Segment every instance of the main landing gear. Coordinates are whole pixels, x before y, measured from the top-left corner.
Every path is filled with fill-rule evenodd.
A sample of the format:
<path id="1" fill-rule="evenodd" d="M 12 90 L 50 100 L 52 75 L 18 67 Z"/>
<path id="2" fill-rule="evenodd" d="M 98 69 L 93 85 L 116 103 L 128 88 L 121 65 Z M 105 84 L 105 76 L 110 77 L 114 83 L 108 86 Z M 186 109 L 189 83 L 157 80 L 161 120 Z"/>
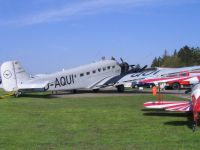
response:
<path id="1" fill-rule="evenodd" d="M 117 88 L 117 90 L 119 93 L 123 93 L 125 89 L 124 86 L 125 85 L 118 85 Z"/>
<path id="2" fill-rule="evenodd" d="M 95 93 L 98 93 L 99 91 L 99 89 L 93 89 L 94 94 Z"/>
<path id="3" fill-rule="evenodd" d="M 14 95 L 16 98 L 20 96 L 21 94 L 22 96 L 22 92 L 20 91 L 16 91 L 14 94 Z"/>
<path id="4" fill-rule="evenodd" d="M 198 126 L 199 115 L 198 112 L 193 112 L 194 121 L 192 130 L 193 130 L 194 133 L 196 130 L 197 125 Z"/>

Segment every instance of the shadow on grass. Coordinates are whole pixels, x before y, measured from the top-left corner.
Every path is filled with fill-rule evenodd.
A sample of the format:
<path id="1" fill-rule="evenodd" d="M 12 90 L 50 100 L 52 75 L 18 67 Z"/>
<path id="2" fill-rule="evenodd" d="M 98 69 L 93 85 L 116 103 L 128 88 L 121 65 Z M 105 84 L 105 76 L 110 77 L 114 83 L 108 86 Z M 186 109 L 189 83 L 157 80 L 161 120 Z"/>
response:
<path id="1" fill-rule="evenodd" d="M 95 92 L 91 90 L 76 90 L 75 89 L 75 93 L 74 92 L 74 91 L 57 91 L 58 96 L 60 93 L 60 95 L 65 94 L 82 94 L 89 93 L 109 94 L 109 93 L 114 94 L 119 94 L 116 89 L 110 89 L 112 90 L 106 89 L 101 89 L 97 92 Z M 135 94 L 152 94 L 152 91 L 150 90 L 141 90 L 134 89 L 130 90 L 125 90 L 124 93 Z M 185 93 L 183 91 L 179 92 L 171 90 L 172 91 L 165 91 L 161 93 L 163 94 L 181 94 Z"/>
<path id="2" fill-rule="evenodd" d="M 189 115 L 186 113 L 169 113 L 161 111 L 155 111 L 157 112 L 153 112 L 143 113 L 143 115 L 148 116 L 153 116 L 168 117 L 186 117 Z"/>
<path id="3" fill-rule="evenodd" d="M 190 129 L 193 129 L 193 123 L 194 125 L 193 118 L 192 114 L 187 114 L 187 120 L 185 121 L 173 121 L 165 122 L 164 125 L 179 126 L 186 126 Z"/>
<path id="4" fill-rule="evenodd" d="M 134 91 L 136 90 L 130 91 L 125 91 L 122 93 L 117 92 L 117 90 L 107 90 L 102 89 L 100 90 L 101 91 L 95 92 L 91 90 L 83 90 L 67 91 L 58 91 L 53 94 L 56 95 L 63 95 L 68 94 L 66 95 L 75 94 L 150 94 L 153 92 L 145 91 L 140 91 L 138 90 Z"/>
<path id="5" fill-rule="evenodd" d="M 26 94 L 28 93 L 22 95 L 19 97 L 33 98 L 41 98 L 48 99 L 55 98 L 50 94 Z"/>
<path id="6" fill-rule="evenodd" d="M 155 110 L 153 111 L 152 109 L 147 111 L 150 111 L 142 114 L 145 116 L 151 116 L 166 117 L 184 117 L 188 119 L 185 121 L 174 121 L 164 122 L 164 125 L 179 126 L 186 126 L 190 129 L 194 128 L 193 127 L 193 117 L 192 113 L 184 113 L 172 112 L 168 113 L 170 112 L 166 112 L 163 110 L 159 110 L 155 111 Z M 145 109 L 141 111 L 146 111 Z"/>
<path id="7" fill-rule="evenodd" d="M 146 112 L 167 112 L 163 109 L 159 109 L 147 108 L 149 109 L 144 108 L 142 109 L 141 110 L 141 111 Z"/>

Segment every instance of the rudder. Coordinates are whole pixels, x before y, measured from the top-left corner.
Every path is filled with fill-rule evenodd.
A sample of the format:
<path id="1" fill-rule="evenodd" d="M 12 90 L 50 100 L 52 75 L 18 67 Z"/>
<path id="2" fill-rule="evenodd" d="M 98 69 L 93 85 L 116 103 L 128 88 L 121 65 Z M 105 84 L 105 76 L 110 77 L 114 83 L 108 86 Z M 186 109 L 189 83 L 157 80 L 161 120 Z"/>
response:
<path id="1" fill-rule="evenodd" d="M 2 85 L 4 90 L 8 92 L 14 92 L 19 90 L 18 87 L 19 84 L 24 84 L 22 83 L 30 78 L 30 77 L 25 71 L 22 67 L 20 63 L 17 61 L 9 61 L 4 63 L 1 65 L 1 69 Z"/>

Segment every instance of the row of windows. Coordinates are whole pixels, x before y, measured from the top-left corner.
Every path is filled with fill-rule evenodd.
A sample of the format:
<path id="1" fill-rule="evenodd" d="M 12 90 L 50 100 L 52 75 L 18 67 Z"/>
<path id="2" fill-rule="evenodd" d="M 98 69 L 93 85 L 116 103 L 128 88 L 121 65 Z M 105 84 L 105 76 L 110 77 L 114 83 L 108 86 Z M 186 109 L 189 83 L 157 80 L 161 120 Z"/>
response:
<path id="1" fill-rule="evenodd" d="M 188 71 L 191 73 L 200 73 L 200 69 L 197 69 L 193 70 Z"/>
<path id="2" fill-rule="evenodd" d="M 173 73 L 161 75 L 163 77 L 184 77 L 189 76 L 189 72 L 176 72 L 178 73 Z"/>
<path id="3" fill-rule="evenodd" d="M 102 71 L 100 70 L 106 71 L 106 69 L 109 70 L 111 69 L 111 66 L 107 66 L 109 67 L 98 68 L 97 70 L 93 70 L 92 72 L 94 75 L 97 71 L 100 72 Z M 82 73 L 81 72 L 80 77 L 84 76 L 84 73 Z M 86 75 L 90 75 L 90 72 L 86 72 Z M 115 67 L 116 66 L 112 66 L 113 70 Z"/>

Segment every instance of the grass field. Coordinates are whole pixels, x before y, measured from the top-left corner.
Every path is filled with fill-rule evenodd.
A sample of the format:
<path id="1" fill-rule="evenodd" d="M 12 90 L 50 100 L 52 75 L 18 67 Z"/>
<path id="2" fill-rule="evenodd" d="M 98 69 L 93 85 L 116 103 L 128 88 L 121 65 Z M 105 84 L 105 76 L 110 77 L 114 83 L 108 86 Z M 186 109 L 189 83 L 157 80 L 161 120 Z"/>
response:
<path id="1" fill-rule="evenodd" d="M 17 98 L 10 97 L 5 99 L 0 99 L 0 150 L 46 150 L 51 149 L 60 150 L 73 149 L 86 149 L 101 150 L 114 149 L 141 150 L 145 149 L 154 150 L 175 150 L 179 149 L 186 150 L 190 150 L 199 149 L 200 145 L 200 129 L 193 133 L 191 129 L 191 122 L 187 114 L 177 113 L 166 113 L 162 111 L 143 110 L 143 104 L 145 101 L 155 99 L 151 96 L 145 95 L 138 95 L 118 97 L 79 98 L 52 98 L 47 95 L 43 97 L 39 95 L 34 96 Z M 171 96 L 167 96 L 166 99 L 175 100 L 178 98 Z"/>

